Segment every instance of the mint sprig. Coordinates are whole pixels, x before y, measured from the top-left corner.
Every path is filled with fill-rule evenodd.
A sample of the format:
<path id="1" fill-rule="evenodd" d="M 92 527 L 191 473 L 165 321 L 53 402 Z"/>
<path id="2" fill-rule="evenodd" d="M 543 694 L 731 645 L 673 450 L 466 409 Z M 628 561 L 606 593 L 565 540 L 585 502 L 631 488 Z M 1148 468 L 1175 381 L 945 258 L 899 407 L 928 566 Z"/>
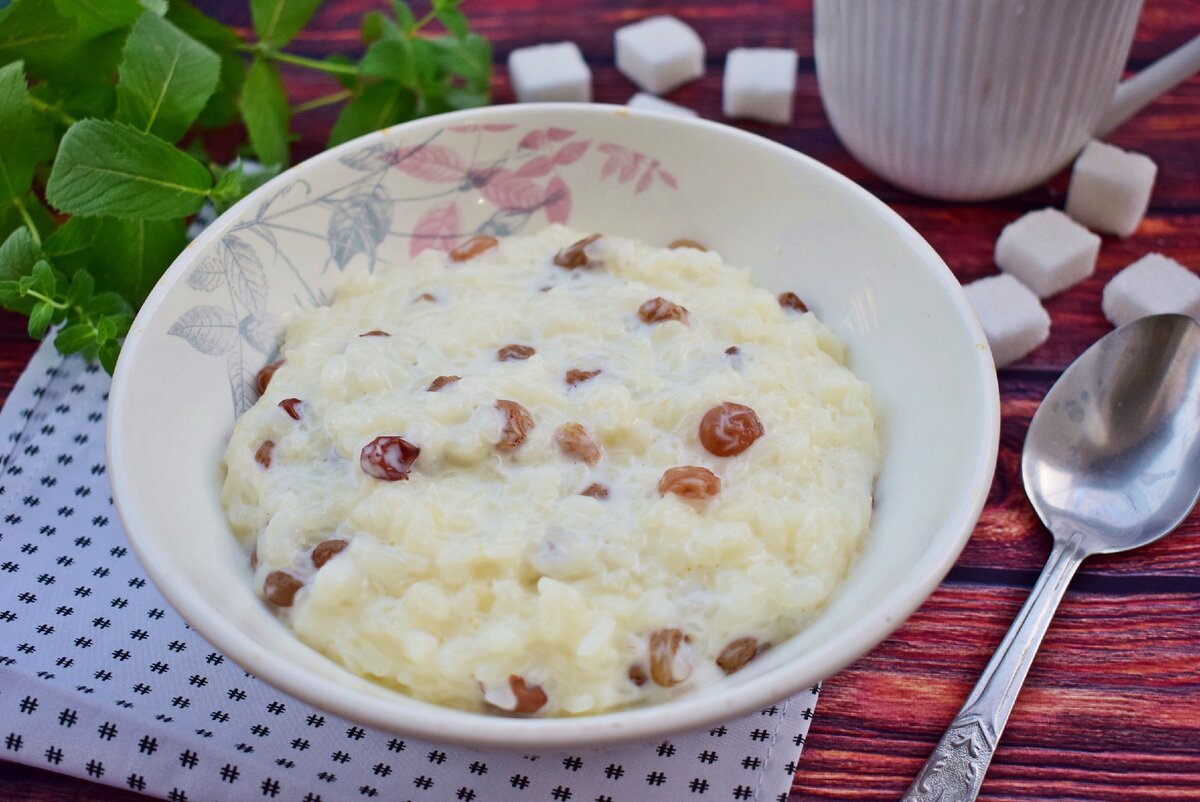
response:
<path id="1" fill-rule="evenodd" d="M 330 105 L 343 105 L 328 139 L 331 144 L 420 116 L 485 104 L 490 100 L 491 48 L 487 40 L 472 32 L 457 0 L 435 0 L 421 17 L 403 0 L 392 0 L 390 13 L 372 11 L 362 20 L 363 56 L 356 61 L 340 54 L 318 59 L 285 50 L 319 11 L 320 0 L 249 0 L 254 37 L 248 38 L 179 0 L 15 0 L 0 12 L 0 306 L 28 317 L 29 335 L 40 339 L 54 328 L 57 349 L 98 359 L 111 372 L 135 311 L 184 245 L 187 221 L 207 202 L 222 211 L 289 165 L 293 116 Z M 227 169 L 211 161 L 196 130 L 227 125 L 240 119 L 248 133 L 245 151 L 266 168 L 249 176 L 239 162 Z M 290 106 L 281 76 L 283 69 L 312 68 L 338 79 L 341 90 Z"/>

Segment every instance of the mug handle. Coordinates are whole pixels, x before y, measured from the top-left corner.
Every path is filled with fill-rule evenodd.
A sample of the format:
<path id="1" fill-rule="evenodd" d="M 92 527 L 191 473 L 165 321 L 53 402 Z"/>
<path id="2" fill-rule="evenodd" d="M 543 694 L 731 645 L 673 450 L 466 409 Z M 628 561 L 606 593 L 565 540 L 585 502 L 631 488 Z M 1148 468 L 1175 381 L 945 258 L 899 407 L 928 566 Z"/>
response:
<path id="1" fill-rule="evenodd" d="M 1100 122 L 1094 134 L 1095 138 L 1102 138 L 1158 97 L 1167 92 L 1200 70 L 1200 34 L 1144 69 L 1135 76 L 1119 84 L 1109 108 Z"/>

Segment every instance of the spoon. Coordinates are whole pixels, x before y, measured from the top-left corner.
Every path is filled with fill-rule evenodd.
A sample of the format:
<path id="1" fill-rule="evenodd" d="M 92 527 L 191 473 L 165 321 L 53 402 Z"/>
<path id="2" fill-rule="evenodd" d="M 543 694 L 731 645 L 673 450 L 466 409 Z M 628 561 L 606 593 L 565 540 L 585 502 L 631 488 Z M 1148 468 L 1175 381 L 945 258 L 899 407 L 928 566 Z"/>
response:
<path id="1" fill-rule="evenodd" d="M 1200 323 L 1181 315 L 1159 315 L 1138 319 L 1109 333 L 1078 358 L 1051 388 L 1029 425 L 1022 458 L 1023 482 L 1036 513 L 1054 537 L 1053 550 L 1029 597 L 962 708 L 903 798 L 901 802 L 968 802 L 975 800 L 999 739 L 1033 659 L 1068 584 L 1083 560 L 1090 555 L 1125 551 L 1151 543 L 1172 531 L 1187 517 L 1200 496 Z"/>

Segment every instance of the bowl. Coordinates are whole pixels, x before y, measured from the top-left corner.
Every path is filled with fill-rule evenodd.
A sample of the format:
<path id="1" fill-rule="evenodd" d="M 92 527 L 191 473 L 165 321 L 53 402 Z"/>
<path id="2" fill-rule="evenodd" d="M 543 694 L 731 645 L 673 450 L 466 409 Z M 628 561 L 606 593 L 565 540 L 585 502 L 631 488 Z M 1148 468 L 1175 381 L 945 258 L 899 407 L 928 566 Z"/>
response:
<path id="1" fill-rule="evenodd" d="M 601 105 L 545 104 L 491 107 L 424 119 L 376 132 L 312 158 L 261 187 L 211 224 L 176 260 L 146 300 L 125 342 L 109 396 L 107 450 L 114 500 L 133 548 L 162 593 L 194 629 L 252 674 L 299 699 L 357 722 L 400 733 L 477 746 L 520 748 L 582 746 L 652 737 L 711 724 L 769 705 L 836 672 L 879 643 L 933 591 L 964 547 L 985 501 L 997 457 L 999 410 L 996 376 L 987 342 L 954 276 L 930 246 L 893 211 L 847 179 L 794 150 L 727 126 Z M 553 221 L 663 244 L 682 236 L 701 241 L 732 263 L 751 267 L 758 284 L 774 291 L 795 290 L 849 347 L 849 366 L 873 388 L 884 451 L 875 518 L 860 558 L 827 608 L 803 631 L 728 678 L 663 704 L 586 717 L 535 719 L 507 718 L 438 707 L 357 677 L 297 639 L 254 593 L 244 551 L 228 530 L 219 499 L 222 453 L 236 416 L 254 401 L 253 376 L 278 347 L 283 317 L 292 309 L 328 303 L 348 274 L 403 262 L 426 247 L 447 248 L 477 231 L 498 236 L 532 233 Z"/>

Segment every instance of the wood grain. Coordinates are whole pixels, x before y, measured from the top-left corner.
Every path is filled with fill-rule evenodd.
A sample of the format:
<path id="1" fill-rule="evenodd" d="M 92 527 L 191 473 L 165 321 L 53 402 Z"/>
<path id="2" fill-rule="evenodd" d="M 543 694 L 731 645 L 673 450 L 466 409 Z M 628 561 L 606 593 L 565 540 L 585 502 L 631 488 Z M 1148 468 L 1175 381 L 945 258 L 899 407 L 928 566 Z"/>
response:
<path id="1" fill-rule="evenodd" d="M 1125 241 L 1105 236 L 1096 276 L 1046 303 L 1054 324 L 1049 342 L 1000 377 L 1004 417 L 999 467 L 980 525 L 948 579 L 918 612 L 878 648 L 827 682 L 793 789 L 792 800 L 892 800 L 906 788 L 1003 635 L 1048 552 L 1049 543 L 1023 495 L 1019 471 L 1020 451 L 1030 415 L 1064 366 L 1110 328 L 1099 311 L 1100 291 L 1117 270 L 1149 251 L 1159 251 L 1200 270 L 1200 80 L 1192 79 L 1118 130 L 1110 141 L 1150 155 L 1160 166 L 1150 215 L 1136 234 Z M 1029 677 L 982 792 L 984 801 L 1099 800 L 1118 802 L 1200 799 L 1200 527 L 1196 512 L 1176 535 L 1131 555 L 1089 560 L 1071 588 Z M 466 5 L 476 25 L 494 43 L 498 65 L 494 86 L 497 103 L 512 100 L 502 60 L 513 47 L 559 39 L 577 40 L 593 68 L 597 101 L 623 103 L 636 89 L 613 68 L 612 30 L 620 24 L 656 13 L 675 13 L 697 29 L 709 47 L 706 76 L 668 96 L 718 120 L 723 56 L 732 46 L 794 46 L 801 55 L 795 122 L 783 128 L 751 124 L 739 126 L 781 141 L 835 168 L 883 198 L 930 241 L 962 281 L 993 274 L 992 247 L 1001 228 L 1026 210 L 1064 203 L 1066 174 L 1018 196 L 991 203 L 949 204 L 914 197 L 875 178 L 841 147 L 823 114 L 813 68 L 811 7 L 807 0 L 672 2 L 581 0 L 496 0 Z M 1135 70 L 1200 32 L 1200 6 L 1192 0 L 1147 0 L 1129 64 Z M 0 798 L 21 802 L 134 800 L 136 795 L 9 764 L 0 764 Z M 293 48 L 307 56 L 360 50 L 356 25 L 365 11 L 386 6 L 386 0 L 328 0 Z M 20 319 L 0 314 L 0 392 L 7 393 L 33 349 Z M 296 159 L 319 152 L 336 111 L 323 109 L 299 116 Z M 284 71 L 293 101 L 305 100 L 338 89 L 326 78 L 290 69 Z M 200 6 L 234 25 L 247 26 L 249 17 L 245 0 L 201 0 Z M 243 134 L 236 126 L 206 137 L 227 157 Z"/>

